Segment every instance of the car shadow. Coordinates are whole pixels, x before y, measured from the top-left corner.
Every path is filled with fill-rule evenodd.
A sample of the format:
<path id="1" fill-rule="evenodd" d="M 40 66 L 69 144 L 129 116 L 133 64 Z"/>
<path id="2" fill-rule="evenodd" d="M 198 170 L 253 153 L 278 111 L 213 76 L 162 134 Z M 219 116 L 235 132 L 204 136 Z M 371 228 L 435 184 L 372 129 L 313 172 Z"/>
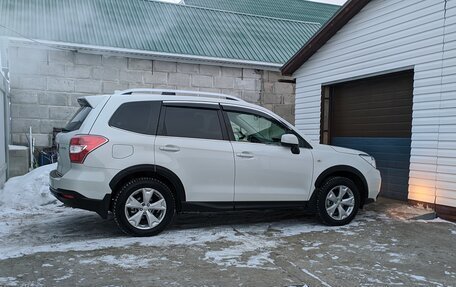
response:
<path id="1" fill-rule="evenodd" d="M 307 214 L 302 210 L 260 210 L 258 211 L 234 211 L 220 212 L 188 213 L 178 214 L 175 218 L 173 223 L 169 229 L 189 229 L 226 226 L 237 225 L 246 225 L 270 223 L 288 220 L 294 220 L 312 223 L 318 222 L 317 218 L 313 215 Z"/>

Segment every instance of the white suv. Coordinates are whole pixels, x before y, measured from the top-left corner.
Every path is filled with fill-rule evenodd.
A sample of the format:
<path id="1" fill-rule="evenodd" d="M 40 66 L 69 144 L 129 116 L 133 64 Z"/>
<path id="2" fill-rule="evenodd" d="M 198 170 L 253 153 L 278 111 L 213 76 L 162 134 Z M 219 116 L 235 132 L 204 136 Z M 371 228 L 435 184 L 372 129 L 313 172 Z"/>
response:
<path id="1" fill-rule="evenodd" d="M 107 95 L 82 97 L 78 101 L 81 107 L 57 138 L 59 153 L 58 168 L 50 173 L 50 190 L 58 199 L 68 206 L 95 211 L 105 219 L 110 211 L 121 230 L 131 235 L 146 236 L 158 234 L 168 225 L 176 212 L 284 208 L 302 208 L 317 213 L 323 222 L 330 225 L 341 225 L 349 223 L 364 204 L 375 200 L 379 192 L 381 181 L 380 174 L 372 157 L 360 151 L 312 143 L 288 122 L 266 109 L 234 97 L 220 94 L 187 91 L 134 89 Z"/>

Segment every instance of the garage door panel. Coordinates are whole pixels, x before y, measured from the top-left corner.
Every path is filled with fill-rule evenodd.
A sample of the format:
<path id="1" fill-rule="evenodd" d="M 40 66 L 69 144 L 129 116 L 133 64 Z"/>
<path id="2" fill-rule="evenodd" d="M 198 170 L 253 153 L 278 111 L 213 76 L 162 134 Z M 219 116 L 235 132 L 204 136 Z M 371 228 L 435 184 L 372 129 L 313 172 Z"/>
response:
<path id="1" fill-rule="evenodd" d="M 411 139 L 396 138 L 368 137 L 332 137 L 332 144 L 340 146 L 350 146 L 350 148 L 355 149 L 366 152 L 366 148 L 372 153 L 376 154 L 379 161 L 383 158 L 391 156 L 395 157 L 409 153 L 410 151 Z"/>
<path id="2" fill-rule="evenodd" d="M 410 163 L 413 84 L 413 72 L 408 71 L 379 77 L 364 79 L 336 85 L 330 87 L 330 121 L 329 130 L 332 145 L 356 149 L 367 153 L 375 157 L 383 179 L 381 195 L 406 200 L 408 191 L 408 183 Z"/>
<path id="3" fill-rule="evenodd" d="M 388 191 L 388 193 L 386 195 L 385 193 L 381 195 L 383 196 L 400 200 L 405 201 L 406 201 L 408 197 L 408 193 L 404 193 L 403 190 L 403 186 L 399 185 L 387 184 L 389 185 L 385 187 Z"/>
<path id="4" fill-rule="evenodd" d="M 374 105 L 379 108 L 391 108 L 391 104 L 393 104 L 400 107 L 405 106 L 410 106 L 411 104 L 408 99 L 404 95 L 400 94 L 394 95 L 390 98 L 386 99 L 382 99 L 380 100 L 375 98 L 364 96 L 363 102 L 359 102 L 359 98 L 353 97 L 351 94 L 346 96 L 342 95 L 342 96 L 347 98 L 344 100 L 348 105 L 349 103 L 352 110 L 358 110 L 363 108 L 367 105 Z"/>
<path id="5" fill-rule="evenodd" d="M 354 124 L 347 128 L 343 127 L 339 127 L 344 123 L 339 123 L 333 126 L 335 128 L 339 128 L 339 133 L 333 134 L 334 137 L 391 137 L 404 138 L 404 134 L 411 134 L 410 130 L 406 129 L 403 124 L 384 124 L 380 123 L 376 124 Z"/>
<path id="6" fill-rule="evenodd" d="M 347 117 L 342 120 L 349 122 L 356 122 L 356 119 L 360 117 L 369 117 L 367 122 L 373 122 L 370 116 L 376 116 L 381 117 L 387 119 L 384 115 L 398 116 L 407 119 L 409 119 L 404 117 L 409 115 L 403 112 L 405 108 L 406 109 L 410 109 L 413 105 L 406 106 L 386 107 L 372 108 L 373 106 L 372 104 L 369 108 L 360 106 L 361 107 L 351 107 L 343 108 L 345 107 L 334 108 L 334 112 L 342 114 Z M 394 103 L 390 103 L 391 105 Z"/>
<path id="7" fill-rule="evenodd" d="M 337 113 L 342 116 L 350 117 L 350 119 L 343 119 L 342 121 L 335 123 L 336 128 L 336 132 L 343 133 L 341 132 L 347 131 L 355 126 L 363 125 L 367 126 L 368 125 L 376 126 L 374 125 L 383 125 L 388 124 L 395 125 L 396 127 L 400 127 L 399 125 L 407 126 L 411 119 L 411 117 L 402 114 L 396 113 L 390 110 L 389 112 L 394 113 L 388 116 L 384 114 L 387 112 L 383 112 L 376 110 L 378 111 L 364 111 L 357 113 L 346 113 L 343 112 Z M 366 117 L 370 117 L 368 122 L 363 122 Z M 348 124 L 352 126 L 343 127 Z M 341 131 L 338 131 L 340 127 Z M 341 136 L 344 134 L 338 134 Z M 339 126 L 339 128 L 336 127 Z"/>

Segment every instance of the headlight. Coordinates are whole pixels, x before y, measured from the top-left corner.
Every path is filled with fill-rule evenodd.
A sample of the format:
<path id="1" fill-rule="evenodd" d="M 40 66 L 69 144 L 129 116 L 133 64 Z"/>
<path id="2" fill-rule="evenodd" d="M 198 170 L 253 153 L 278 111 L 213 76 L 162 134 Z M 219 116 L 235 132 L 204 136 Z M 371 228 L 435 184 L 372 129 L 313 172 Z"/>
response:
<path id="1" fill-rule="evenodd" d="M 358 155 L 362 158 L 375 168 L 376 168 L 376 163 L 375 159 L 371 156 L 367 154 L 360 154 Z"/>

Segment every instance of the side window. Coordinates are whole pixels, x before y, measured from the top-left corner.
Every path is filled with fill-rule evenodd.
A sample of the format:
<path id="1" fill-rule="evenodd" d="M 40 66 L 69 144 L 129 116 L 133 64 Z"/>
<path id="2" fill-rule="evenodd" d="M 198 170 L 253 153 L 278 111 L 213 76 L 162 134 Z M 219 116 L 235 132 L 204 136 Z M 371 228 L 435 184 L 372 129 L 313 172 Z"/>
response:
<path id="1" fill-rule="evenodd" d="M 280 144 L 281 136 L 289 131 L 286 128 L 276 122 L 261 116 L 252 114 L 233 112 L 227 112 L 228 117 L 234 134 L 235 141 L 270 144 Z"/>
<path id="2" fill-rule="evenodd" d="M 179 107 L 168 106 L 165 113 L 163 127 L 163 135 L 179 137 L 198 138 L 207 139 L 222 140 L 223 138 L 222 131 L 217 110 L 199 108 Z"/>
<path id="3" fill-rule="evenodd" d="M 110 126 L 129 131 L 143 134 L 154 135 L 156 134 L 161 104 L 161 102 L 153 101 L 142 101 L 140 102 L 131 102 L 122 104 L 115 112 L 109 121 Z"/>

